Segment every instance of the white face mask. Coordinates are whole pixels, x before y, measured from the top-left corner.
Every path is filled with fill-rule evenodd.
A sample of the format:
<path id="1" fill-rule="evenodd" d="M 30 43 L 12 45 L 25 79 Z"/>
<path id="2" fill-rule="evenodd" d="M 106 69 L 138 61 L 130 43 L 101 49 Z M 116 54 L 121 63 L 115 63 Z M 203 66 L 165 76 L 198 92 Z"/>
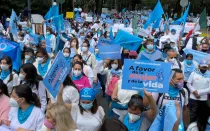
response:
<path id="1" fill-rule="evenodd" d="M 82 51 L 84 52 L 88 51 L 88 48 L 86 47 L 82 47 Z"/>
<path id="2" fill-rule="evenodd" d="M 43 63 L 44 59 L 40 57 L 39 58 L 38 56 L 37 61 L 39 64 Z"/>
<path id="3" fill-rule="evenodd" d="M 1 65 L 1 69 L 4 70 L 4 71 L 9 69 L 9 65 Z"/>
<path id="4" fill-rule="evenodd" d="M 73 72 L 76 77 L 80 76 L 82 72 L 78 70 L 73 70 Z"/>
<path id="5" fill-rule="evenodd" d="M 140 116 L 138 115 L 133 114 L 129 113 L 128 113 L 129 118 L 129 122 L 132 123 L 133 123 L 140 119 Z"/>
<path id="6" fill-rule="evenodd" d="M 175 58 L 173 58 L 171 59 L 170 57 L 169 62 L 174 63 L 175 62 Z"/>
<path id="7" fill-rule="evenodd" d="M 25 55 L 25 59 L 28 60 L 32 57 L 29 55 Z"/>
<path id="8" fill-rule="evenodd" d="M 19 107 L 19 105 L 15 99 L 11 98 L 10 97 L 9 103 L 11 107 Z"/>
<path id="9" fill-rule="evenodd" d="M 116 70 L 118 68 L 118 64 L 113 64 L 111 65 L 112 69 Z"/>
<path id="10" fill-rule="evenodd" d="M 107 37 L 111 36 L 109 35 L 111 34 L 107 34 Z"/>
<path id="11" fill-rule="evenodd" d="M 20 73 L 19 75 L 19 79 L 22 80 L 26 79 L 25 78 L 25 75 L 24 75 Z"/>
<path id="12" fill-rule="evenodd" d="M 51 33 L 47 31 L 46 34 L 49 35 Z"/>
<path id="13" fill-rule="evenodd" d="M 63 53 L 64 57 L 69 57 L 70 54 L 68 53 Z"/>

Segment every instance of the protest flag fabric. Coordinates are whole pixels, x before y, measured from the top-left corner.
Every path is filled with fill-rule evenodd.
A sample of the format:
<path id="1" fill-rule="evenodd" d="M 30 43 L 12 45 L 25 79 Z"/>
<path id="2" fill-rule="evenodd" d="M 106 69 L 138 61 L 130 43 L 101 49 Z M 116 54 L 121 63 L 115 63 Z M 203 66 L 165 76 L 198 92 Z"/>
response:
<path id="1" fill-rule="evenodd" d="M 52 19 L 52 23 L 55 27 L 57 32 L 59 32 L 63 30 L 64 30 L 64 23 L 63 14 L 58 16 L 57 16 Z"/>
<path id="2" fill-rule="evenodd" d="M 46 20 L 52 19 L 51 18 L 59 15 L 59 9 L 58 5 L 53 5 L 55 6 L 52 6 L 44 17 Z"/>
<path id="3" fill-rule="evenodd" d="M 152 26 L 153 29 L 156 29 L 160 27 L 160 23 L 162 19 L 162 17 L 160 17 L 160 18 L 156 20 L 154 24 Z"/>
<path id="4" fill-rule="evenodd" d="M 124 10 L 123 8 L 121 12 L 124 13 L 126 12 L 126 8 L 124 8 Z"/>
<path id="5" fill-rule="evenodd" d="M 161 17 L 162 17 L 162 16 L 164 13 L 162 6 L 159 0 L 158 1 L 158 2 L 155 7 L 153 11 L 151 13 L 149 18 L 145 24 L 144 24 L 143 28 L 145 29 L 153 22 L 157 20 Z"/>
<path id="6" fill-rule="evenodd" d="M 38 45 L 39 41 L 39 35 L 32 33 L 29 34 L 30 37 L 29 42 L 33 44 Z"/>
<path id="7" fill-rule="evenodd" d="M 52 53 L 51 45 L 50 41 L 51 43 L 50 39 L 46 38 L 45 37 L 46 49 L 47 53 Z"/>
<path id="8" fill-rule="evenodd" d="M 109 34 L 110 32 L 110 36 L 109 36 L 111 40 L 114 40 L 114 36 L 113 33 L 112 28 L 111 26 L 110 30 Z"/>
<path id="9" fill-rule="evenodd" d="M 136 51 L 139 47 L 142 41 L 142 39 L 129 33 L 122 30 L 119 30 L 116 37 L 115 38 L 114 43 L 116 44 L 120 44 L 123 48 L 131 50 L 135 50 Z"/>
<path id="10" fill-rule="evenodd" d="M 173 25 L 179 25 L 183 23 L 184 27 L 187 19 L 190 6 L 190 2 L 187 8 L 182 17 L 177 20 L 174 22 L 173 21 Z"/>
<path id="11" fill-rule="evenodd" d="M 188 54 L 192 54 L 193 56 L 193 60 L 194 60 L 199 63 L 201 63 L 199 62 L 203 60 L 210 61 L 210 54 L 209 54 L 199 51 L 191 49 L 186 48 L 184 49 L 183 50 L 186 55 Z"/>
<path id="12" fill-rule="evenodd" d="M 207 27 L 207 21 L 206 8 L 204 8 L 203 12 L 202 12 L 200 17 L 199 22 L 200 29 L 206 29 Z"/>
<path id="13" fill-rule="evenodd" d="M 0 36 L 0 58 L 4 57 L 2 56 L 7 56 L 11 57 L 13 64 L 13 69 L 17 71 L 19 71 L 19 69 L 21 65 L 21 53 L 20 46 L 19 44 L 12 41 L 6 39 Z"/>
<path id="14" fill-rule="evenodd" d="M 17 23 L 16 25 L 18 18 L 15 11 L 12 9 L 12 14 L 11 12 L 9 27 L 10 25 L 10 30 L 14 37 L 17 37 Z"/>

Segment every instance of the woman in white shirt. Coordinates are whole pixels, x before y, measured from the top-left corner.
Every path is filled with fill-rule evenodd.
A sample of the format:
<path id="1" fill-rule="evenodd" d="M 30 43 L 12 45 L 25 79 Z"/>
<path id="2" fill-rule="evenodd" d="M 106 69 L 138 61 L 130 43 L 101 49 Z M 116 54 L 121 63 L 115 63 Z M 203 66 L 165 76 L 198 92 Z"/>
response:
<path id="1" fill-rule="evenodd" d="M 77 54 L 73 57 L 73 63 L 78 62 L 76 61 L 81 62 L 83 63 L 83 71 L 84 73 L 88 78 L 90 85 L 92 86 L 94 79 L 94 75 L 93 70 L 89 67 L 91 66 L 86 65 L 86 62 L 85 64 L 84 62 L 81 55 Z"/>
<path id="2" fill-rule="evenodd" d="M 199 71 L 196 71 L 192 72 L 187 82 L 187 85 L 190 91 L 190 99 L 189 103 L 190 113 L 190 121 L 191 123 L 196 121 L 198 116 L 198 107 L 200 106 L 208 100 L 208 95 L 210 92 L 210 77 L 208 72 L 208 65 L 207 61 L 201 61 L 199 64 Z"/>
<path id="3" fill-rule="evenodd" d="M 10 57 L 6 56 L 4 56 L 0 61 L 1 70 L 0 75 L 0 79 L 4 81 L 3 82 L 7 85 L 8 89 L 8 93 L 11 94 L 11 93 L 13 86 L 16 86 L 17 85 L 18 75 L 14 72 L 12 70 L 12 59 Z"/>
<path id="4" fill-rule="evenodd" d="M 52 33 L 52 29 L 48 27 L 46 30 L 46 34 L 45 38 L 49 39 L 50 40 L 52 52 L 54 53 L 56 48 L 56 38 L 54 34 Z"/>
<path id="5" fill-rule="evenodd" d="M 40 131 L 43 123 L 44 121 L 44 115 L 40 108 L 41 106 L 41 105 L 38 98 L 36 94 L 31 92 L 33 91 L 27 86 L 29 85 L 24 84 L 23 85 L 15 86 L 12 92 L 11 97 L 9 102 L 12 108 L 11 109 L 9 113 L 9 126 L 11 130 L 27 130 Z"/>
<path id="6" fill-rule="evenodd" d="M 63 83 L 64 87 L 62 96 L 63 98 L 64 103 L 71 104 L 75 104 L 73 103 L 78 104 L 79 102 L 79 93 L 75 85 L 72 80 L 69 76 L 68 74 L 67 76 Z M 57 100 L 51 95 L 50 96 L 51 103 L 55 103 Z"/>
<path id="7" fill-rule="evenodd" d="M 103 108 L 100 106 L 98 106 L 98 104 L 96 100 L 96 95 L 94 89 L 90 88 L 83 88 L 80 92 L 80 103 L 78 104 L 65 104 L 66 108 L 70 110 L 71 112 L 72 117 L 77 126 L 78 129 L 82 131 L 98 131 L 98 130 L 102 124 L 103 119 L 105 115 Z M 58 94 L 58 102 L 63 103 L 62 96 L 63 89 L 63 85 L 61 85 L 61 88 L 59 93 Z"/>
<path id="8" fill-rule="evenodd" d="M 52 63 L 51 60 L 48 55 L 46 50 L 42 48 L 41 48 L 39 49 L 38 50 L 36 56 L 37 56 L 36 63 L 35 61 L 34 65 L 36 68 L 38 72 L 38 74 L 42 76 L 43 77 L 44 77 L 50 68 Z"/>
<path id="9" fill-rule="evenodd" d="M 41 109 L 44 113 L 47 105 L 47 101 L 46 88 L 42 81 L 43 80 L 41 76 L 37 74 L 37 70 L 33 64 L 28 63 L 23 65 L 22 66 L 20 70 L 19 78 L 17 83 L 20 84 L 26 84 L 31 88 L 33 93 L 37 94 L 38 97 L 41 103 Z"/>

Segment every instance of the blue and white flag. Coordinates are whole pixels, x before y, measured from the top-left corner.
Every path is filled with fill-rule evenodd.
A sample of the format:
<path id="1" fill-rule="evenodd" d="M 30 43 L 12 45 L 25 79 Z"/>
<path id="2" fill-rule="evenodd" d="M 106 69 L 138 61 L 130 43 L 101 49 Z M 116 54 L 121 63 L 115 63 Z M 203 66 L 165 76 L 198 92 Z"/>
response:
<path id="1" fill-rule="evenodd" d="M 21 52 L 19 44 L 6 39 L 0 36 L 0 58 L 2 58 L 4 56 L 10 56 L 12 60 L 13 64 L 13 69 L 17 71 L 19 71 L 19 69 L 21 65 Z"/>
<path id="2" fill-rule="evenodd" d="M 44 17 L 46 20 L 52 19 L 51 18 L 59 15 L 59 7 L 57 5 L 53 5 L 55 6 L 52 6 Z"/>
<path id="3" fill-rule="evenodd" d="M 183 50 L 186 55 L 188 54 L 192 54 L 193 56 L 193 60 L 194 60 L 199 63 L 201 63 L 199 62 L 203 60 L 210 61 L 210 54 L 209 54 L 199 51 L 196 50 L 185 48 Z"/>
<path id="4" fill-rule="evenodd" d="M 55 27 L 57 32 L 64 31 L 64 26 L 65 28 L 64 23 L 63 14 L 55 17 L 53 17 L 52 22 L 52 23 Z"/>
<path id="5" fill-rule="evenodd" d="M 18 18 L 14 10 L 12 8 L 12 13 L 10 17 L 10 22 L 9 24 L 10 28 L 10 32 L 14 35 L 12 36 L 17 37 L 17 24 L 16 24 L 18 20 Z"/>
<path id="6" fill-rule="evenodd" d="M 158 1 L 158 2 L 155 7 L 153 11 L 151 13 L 149 18 L 145 24 L 144 24 L 143 28 L 145 29 L 153 22 L 157 20 L 161 17 L 162 17 L 162 16 L 164 13 L 162 6 L 159 0 Z"/>
<path id="7" fill-rule="evenodd" d="M 36 34 L 32 33 L 29 34 L 30 38 L 30 40 L 29 38 L 30 43 L 37 45 L 38 45 L 39 42 L 39 38 L 40 36 Z"/>

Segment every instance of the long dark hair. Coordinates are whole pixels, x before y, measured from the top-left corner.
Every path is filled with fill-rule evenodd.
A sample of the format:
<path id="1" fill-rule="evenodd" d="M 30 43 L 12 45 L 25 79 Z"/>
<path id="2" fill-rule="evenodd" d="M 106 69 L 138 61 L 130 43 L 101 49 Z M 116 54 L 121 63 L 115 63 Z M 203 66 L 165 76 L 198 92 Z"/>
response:
<path id="1" fill-rule="evenodd" d="M 69 75 L 67 75 L 63 83 L 64 87 L 69 86 L 73 86 L 74 88 L 78 90 L 76 86 L 73 82 Z"/>
<path id="2" fill-rule="evenodd" d="M 43 54 L 48 60 L 49 58 L 49 56 L 46 50 L 47 49 L 39 48 L 37 51 L 36 55 L 39 53 Z"/>
<path id="3" fill-rule="evenodd" d="M 71 38 L 70 43 L 70 45 L 72 41 L 75 40 L 76 40 L 76 49 L 80 48 L 79 47 L 79 42 L 77 38 L 76 37 L 72 37 L 74 38 Z"/>
<path id="4" fill-rule="evenodd" d="M 92 114 L 95 114 L 97 112 L 99 104 L 98 106 L 98 103 L 96 99 L 93 101 L 93 106 L 92 106 L 90 111 L 91 111 Z M 84 110 L 85 111 L 81 105 L 79 104 L 80 113 L 83 114 Z"/>
<path id="5" fill-rule="evenodd" d="M 74 63 L 73 66 L 73 67 L 77 64 L 81 66 L 82 71 L 82 75 L 85 76 L 86 76 L 83 70 L 83 63 L 78 61 Z"/>
<path id="6" fill-rule="evenodd" d="M 127 127 L 119 120 L 115 118 L 109 118 L 105 120 L 101 127 L 99 131 L 128 131 Z"/>
<path id="7" fill-rule="evenodd" d="M 23 84 L 16 86 L 12 89 L 15 90 L 16 93 L 19 98 L 24 97 L 22 98 L 26 98 L 25 99 L 28 104 L 34 104 L 35 106 L 40 108 L 41 106 L 40 102 L 36 94 L 32 92 L 32 89 L 26 84 Z"/>
<path id="8" fill-rule="evenodd" d="M 0 92 L 0 96 L 3 94 L 9 97 L 7 85 L 5 84 L 4 84 L 3 80 L 0 79 L 0 89 L 3 91 Z"/>
<path id="9" fill-rule="evenodd" d="M 6 60 L 7 64 L 12 66 L 9 67 L 10 72 L 10 76 L 8 82 L 5 84 L 7 84 L 13 80 L 13 73 L 12 75 L 13 68 L 12 70 L 13 67 L 12 60 L 9 56 L 6 56 L 2 57 L 0 61 L 5 60 Z"/>
<path id="10" fill-rule="evenodd" d="M 75 56 L 74 54 L 73 61 L 74 59 L 74 58 L 78 57 L 81 61 L 82 59 L 82 63 L 85 65 L 87 65 L 86 62 L 85 62 L 80 54 L 76 54 Z"/>
<path id="11" fill-rule="evenodd" d="M 128 108 L 140 109 L 141 113 L 142 112 L 144 111 L 143 98 L 137 94 L 133 95 L 128 103 Z"/>
<path id="12" fill-rule="evenodd" d="M 199 130 L 200 131 L 205 131 L 208 123 L 208 120 L 210 116 L 210 100 L 207 101 L 199 106 L 198 111 L 197 125 Z"/>

